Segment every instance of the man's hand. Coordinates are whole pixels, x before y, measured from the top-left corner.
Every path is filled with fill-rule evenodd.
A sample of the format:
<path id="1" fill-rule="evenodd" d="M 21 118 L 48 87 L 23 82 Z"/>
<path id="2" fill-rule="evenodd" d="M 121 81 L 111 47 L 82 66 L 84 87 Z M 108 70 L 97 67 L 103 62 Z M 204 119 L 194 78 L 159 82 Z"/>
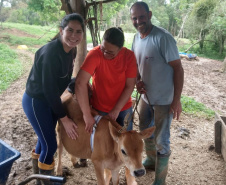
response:
<path id="1" fill-rule="evenodd" d="M 141 94 L 142 94 L 146 93 L 145 86 L 143 81 L 137 81 L 136 85 L 137 91 Z"/>
<path id="2" fill-rule="evenodd" d="M 63 125 L 68 136 L 72 139 L 77 139 L 78 135 L 77 130 L 76 132 L 77 126 L 71 119 L 66 116 L 65 117 L 60 119 Z"/>
<path id="3" fill-rule="evenodd" d="M 179 120 L 180 115 L 182 111 L 182 106 L 180 100 L 179 101 L 173 100 L 173 102 L 171 104 L 170 109 L 170 113 L 173 113 L 173 119 L 177 118 L 175 119 Z"/>

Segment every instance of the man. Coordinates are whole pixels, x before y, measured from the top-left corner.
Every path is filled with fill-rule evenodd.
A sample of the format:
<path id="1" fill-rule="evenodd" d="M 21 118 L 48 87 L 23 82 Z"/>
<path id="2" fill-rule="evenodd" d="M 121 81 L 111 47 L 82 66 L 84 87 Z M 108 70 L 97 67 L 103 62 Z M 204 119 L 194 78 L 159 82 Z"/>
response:
<path id="1" fill-rule="evenodd" d="M 151 21 L 152 13 L 146 3 L 142 2 L 136 2 L 131 7 L 130 11 L 132 23 L 138 32 L 135 36 L 133 41 L 132 50 L 134 51 L 137 61 L 139 74 L 138 75 L 136 84 L 138 92 L 142 94 L 142 97 L 139 103 L 139 107 L 140 119 L 139 123 L 140 131 L 155 124 L 156 128 L 154 135 L 145 140 L 145 148 L 147 156 L 143 163 L 144 167 L 155 170 L 155 180 L 153 185 L 164 185 L 167 174 L 169 157 L 171 153 L 170 146 L 170 127 L 172 119 L 175 118 L 179 119 L 182 109 L 180 100 L 183 86 L 184 77 L 184 73 L 175 40 L 169 32 L 161 28 L 152 25 Z"/>

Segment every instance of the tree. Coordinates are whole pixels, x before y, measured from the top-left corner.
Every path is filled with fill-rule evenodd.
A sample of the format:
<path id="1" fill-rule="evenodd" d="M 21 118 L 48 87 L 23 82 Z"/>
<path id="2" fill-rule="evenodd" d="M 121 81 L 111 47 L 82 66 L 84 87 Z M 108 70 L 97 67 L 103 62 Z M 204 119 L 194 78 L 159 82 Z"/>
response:
<path id="1" fill-rule="evenodd" d="M 1 12 L 3 5 L 3 1 L 5 0 L 1 0 L 0 5 L 0 18 L 1 16 Z M 2 18 L 0 21 L 2 22 Z"/>
<path id="2" fill-rule="evenodd" d="M 39 12 L 39 16 L 41 17 L 41 20 L 45 21 L 46 24 L 52 23 L 57 21 L 61 19 L 62 15 L 60 14 L 60 10 L 61 4 L 60 0 L 29 0 L 28 3 L 28 5 L 29 9 L 33 10 L 37 12 Z"/>
<path id="3" fill-rule="evenodd" d="M 192 12 L 192 14 L 195 18 L 196 24 L 199 24 L 200 26 L 199 38 L 200 42 L 199 43 L 201 50 L 203 49 L 204 41 L 205 38 L 207 33 L 209 32 L 209 25 L 207 20 L 211 15 L 212 14 L 214 9 L 216 5 L 216 0 L 199 0 L 196 4 L 195 2 L 194 8 Z"/>
<path id="4" fill-rule="evenodd" d="M 210 25 L 210 32 L 217 41 L 218 42 L 219 50 L 219 54 L 221 54 L 222 55 L 224 51 L 224 45 L 226 37 L 226 18 L 225 20 L 226 14 L 226 1 L 219 1 L 216 6 L 214 10 L 212 11 L 215 12 L 211 15 L 209 20 L 208 21 Z"/>

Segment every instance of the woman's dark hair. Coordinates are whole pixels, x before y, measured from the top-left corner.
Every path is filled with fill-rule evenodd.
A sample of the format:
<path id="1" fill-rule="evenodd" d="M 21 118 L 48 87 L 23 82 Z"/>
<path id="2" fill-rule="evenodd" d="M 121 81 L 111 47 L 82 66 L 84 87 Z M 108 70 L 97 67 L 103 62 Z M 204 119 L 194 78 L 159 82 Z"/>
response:
<path id="1" fill-rule="evenodd" d="M 63 30 L 68 24 L 70 20 L 71 21 L 75 20 L 80 22 L 83 32 L 84 32 L 85 28 L 84 20 L 80 14 L 76 13 L 71 13 L 73 14 L 69 14 L 64 17 L 61 22 L 60 26 Z"/>
<path id="2" fill-rule="evenodd" d="M 130 10 L 130 12 L 133 7 L 138 5 L 139 6 L 143 6 L 144 7 L 146 12 L 149 13 L 150 9 L 149 11 L 149 7 L 148 4 L 142 1 L 140 1 L 135 3 L 131 6 Z"/>
<path id="3" fill-rule="evenodd" d="M 117 27 L 111 27 L 113 28 L 108 28 L 110 29 L 106 30 L 103 36 L 103 40 L 104 40 L 110 43 L 119 47 L 119 48 L 123 47 L 124 43 L 124 35 L 123 31 L 120 27 L 116 28 Z"/>
<path id="4" fill-rule="evenodd" d="M 59 26 L 60 27 L 63 29 L 69 24 L 69 21 L 71 21 L 75 20 L 80 22 L 83 32 L 84 32 L 85 28 L 85 25 L 84 20 L 80 14 L 76 13 L 71 13 L 73 14 L 69 14 L 64 17 L 61 22 Z M 52 41 L 58 38 L 60 38 L 60 32 L 56 34 L 50 41 Z"/>

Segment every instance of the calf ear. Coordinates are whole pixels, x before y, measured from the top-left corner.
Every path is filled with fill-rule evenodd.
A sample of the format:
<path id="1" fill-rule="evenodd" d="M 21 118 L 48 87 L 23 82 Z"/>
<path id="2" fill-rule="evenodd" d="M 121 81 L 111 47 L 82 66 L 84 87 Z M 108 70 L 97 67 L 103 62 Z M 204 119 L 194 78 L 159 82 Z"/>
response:
<path id="1" fill-rule="evenodd" d="M 155 130 L 156 127 L 154 126 L 149 128 L 148 128 L 144 130 L 139 133 L 142 139 L 144 139 L 148 138 L 152 135 Z"/>
<path id="2" fill-rule="evenodd" d="M 116 128 L 112 125 L 110 121 L 109 121 L 108 125 L 109 123 L 109 127 L 110 133 L 113 139 L 117 142 L 118 142 L 120 135 L 121 135 Z"/>

